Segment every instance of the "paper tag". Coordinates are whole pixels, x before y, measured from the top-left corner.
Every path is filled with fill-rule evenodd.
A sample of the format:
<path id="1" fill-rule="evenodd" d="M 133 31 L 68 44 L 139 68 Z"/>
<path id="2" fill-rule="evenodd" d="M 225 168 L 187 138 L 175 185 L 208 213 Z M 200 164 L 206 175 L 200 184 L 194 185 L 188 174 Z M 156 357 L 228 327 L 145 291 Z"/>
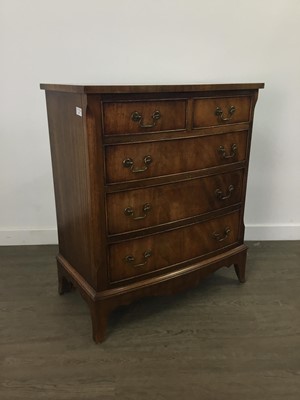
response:
<path id="1" fill-rule="evenodd" d="M 82 108 L 78 107 L 76 107 L 76 115 L 82 117 Z"/>

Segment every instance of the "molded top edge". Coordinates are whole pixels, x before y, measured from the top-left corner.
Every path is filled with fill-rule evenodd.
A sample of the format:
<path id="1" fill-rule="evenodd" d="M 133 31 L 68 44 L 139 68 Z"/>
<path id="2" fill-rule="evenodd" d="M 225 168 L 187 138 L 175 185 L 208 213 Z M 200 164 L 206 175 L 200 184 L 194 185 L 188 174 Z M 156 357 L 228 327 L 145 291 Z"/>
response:
<path id="1" fill-rule="evenodd" d="M 245 83 L 223 84 L 191 84 L 157 85 L 74 85 L 52 84 L 40 83 L 40 89 L 48 91 L 66 92 L 77 93 L 111 94 L 140 93 L 174 92 L 193 92 L 227 90 L 252 90 L 264 88 L 264 83 Z"/>

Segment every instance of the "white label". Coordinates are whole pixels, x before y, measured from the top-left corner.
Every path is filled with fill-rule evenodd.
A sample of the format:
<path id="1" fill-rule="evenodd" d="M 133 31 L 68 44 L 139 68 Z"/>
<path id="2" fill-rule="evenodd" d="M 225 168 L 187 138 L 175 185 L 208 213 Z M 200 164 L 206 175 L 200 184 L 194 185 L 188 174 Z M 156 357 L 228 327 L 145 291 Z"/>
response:
<path id="1" fill-rule="evenodd" d="M 78 107 L 76 107 L 76 115 L 80 116 L 81 118 L 82 116 L 82 108 Z"/>

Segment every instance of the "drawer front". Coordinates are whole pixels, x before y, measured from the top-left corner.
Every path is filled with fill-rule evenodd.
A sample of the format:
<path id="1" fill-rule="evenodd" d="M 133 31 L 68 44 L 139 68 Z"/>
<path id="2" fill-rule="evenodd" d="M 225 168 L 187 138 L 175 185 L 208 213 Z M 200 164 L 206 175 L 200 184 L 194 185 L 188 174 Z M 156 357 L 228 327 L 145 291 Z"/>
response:
<path id="1" fill-rule="evenodd" d="M 234 172 L 201 178 L 154 187 L 107 194 L 107 207 L 108 229 L 109 234 L 114 234 L 126 232 L 166 223 L 195 216 L 241 202 L 244 170 L 240 170 Z"/>
<path id="2" fill-rule="evenodd" d="M 197 258 L 225 247 L 238 241 L 238 235 L 240 216 L 240 211 L 233 213 L 197 224 L 155 235 L 112 245 L 109 248 L 109 272 L 111 282 L 114 282 L 143 275 L 150 272 L 173 266 L 179 263 Z"/>
<path id="3" fill-rule="evenodd" d="M 108 183 L 113 183 L 160 176 L 198 170 L 211 167 L 224 165 L 239 161 L 243 161 L 246 157 L 247 137 L 247 131 L 203 137 L 178 140 L 109 146 L 106 147 L 106 179 Z"/>
<path id="4" fill-rule="evenodd" d="M 193 103 L 193 128 L 195 129 L 203 127 L 214 126 L 237 123 L 248 122 L 250 118 L 251 101 L 251 97 L 247 96 L 243 96 L 239 97 L 227 97 L 221 98 L 199 99 L 195 99 Z"/>
<path id="5" fill-rule="evenodd" d="M 119 102 L 103 104 L 103 125 L 105 135 L 116 134 L 129 134 L 140 133 L 159 132 L 173 130 L 183 130 L 186 126 L 186 100 L 174 100 L 156 101 Z"/>

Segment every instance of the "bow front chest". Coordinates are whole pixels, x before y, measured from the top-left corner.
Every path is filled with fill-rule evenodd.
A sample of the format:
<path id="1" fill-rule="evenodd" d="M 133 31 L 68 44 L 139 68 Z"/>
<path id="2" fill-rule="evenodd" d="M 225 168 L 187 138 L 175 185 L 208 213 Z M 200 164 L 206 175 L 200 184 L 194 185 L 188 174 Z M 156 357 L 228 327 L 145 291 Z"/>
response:
<path id="1" fill-rule="evenodd" d="M 254 110 L 259 88 L 264 88 L 263 84 L 179 85 L 149 86 L 84 86 L 41 84 L 46 94 L 56 204 L 59 244 L 59 253 L 57 257 L 59 289 L 61 294 L 76 286 L 88 304 L 91 314 L 94 341 L 104 341 L 108 315 L 115 308 L 145 296 L 172 294 L 196 286 L 200 280 L 222 267 L 233 265 L 240 283 L 245 281 L 246 247 L 244 243 L 244 228 L 243 219 L 250 145 Z"/>

